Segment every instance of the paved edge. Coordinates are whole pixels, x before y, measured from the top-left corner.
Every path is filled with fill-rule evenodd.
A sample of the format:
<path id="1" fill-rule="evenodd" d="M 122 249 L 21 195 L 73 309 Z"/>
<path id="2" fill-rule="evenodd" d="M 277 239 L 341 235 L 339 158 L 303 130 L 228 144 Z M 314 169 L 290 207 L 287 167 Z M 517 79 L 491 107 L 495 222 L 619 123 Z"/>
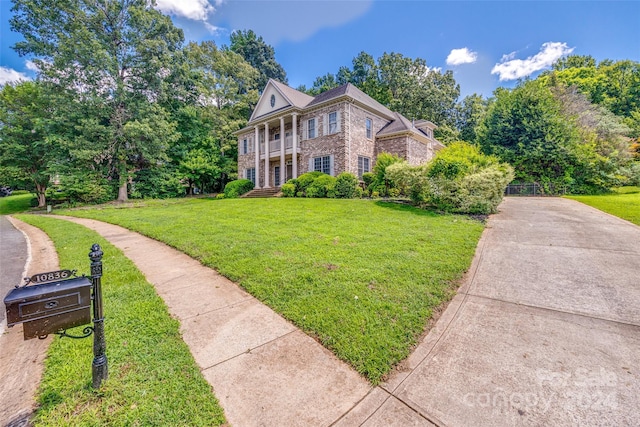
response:
<path id="1" fill-rule="evenodd" d="M 165 302 L 172 316 L 180 321 L 182 335 L 204 376 L 212 386 L 229 422 L 239 426 L 285 425 L 291 426 L 331 425 L 365 398 L 372 388 L 366 380 L 324 347 L 229 280 L 181 252 L 165 244 L 118 226 L 87 219 L 51 215 L 51 217 L 76 223 L 95 231 L 123 252 L 145 276 Z"/>
<path id="2" fill-rule="evenodd" d="M 48 347 L 52 339 L 51 337 L 44 340 L 32 339 L 24 342 L 23 337 L 22 325 L 9 328 L 0 337 L 0 396 L 2 396 L 2 404 L 0 408 L 0 424 L 5 425 L 27 425 L 28 421 L 36 407 L 35 396 L 41 380 L 44 369 L 44 361 Z M 24 234 L 29 250 L 28 258 L 23 274 L 27 276 L 44 271 L 58 270 L 58 257 L 53 243 L 43 231 L 37 228 L 11 217 L 7 217 L 13 226 Z"/>

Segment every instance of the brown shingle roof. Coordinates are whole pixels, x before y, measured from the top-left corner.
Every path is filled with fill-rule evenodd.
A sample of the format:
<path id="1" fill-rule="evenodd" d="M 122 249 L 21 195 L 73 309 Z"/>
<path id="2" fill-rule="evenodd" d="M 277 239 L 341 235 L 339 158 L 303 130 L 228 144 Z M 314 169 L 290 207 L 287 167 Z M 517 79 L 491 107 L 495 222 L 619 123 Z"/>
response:
<path id="1" fill-rule="evenodd" d="M 365 93 L 355 86 L 350 83 L 326 91 L 316 96 L 307 106 L 308 107 L 320 104 L 345 95 L 372 109 L 389 117 L 393 117 L 393 112 Z"/>

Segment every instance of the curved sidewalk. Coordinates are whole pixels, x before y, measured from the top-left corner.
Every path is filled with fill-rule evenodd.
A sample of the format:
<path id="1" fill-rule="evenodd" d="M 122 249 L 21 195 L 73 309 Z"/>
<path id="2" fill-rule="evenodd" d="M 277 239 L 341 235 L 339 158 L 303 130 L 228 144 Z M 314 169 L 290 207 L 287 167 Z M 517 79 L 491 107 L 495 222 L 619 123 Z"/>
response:
<path id="1" fill-rule="evenodd" d="M 162 243 L 118 226 L 87 219 L 53 216 L 83 225 L 99 233 L 131 259 L 164 300 L 171 314 L 180 321 L 182 334 L 204 376 L 212 386 L 230 424 L 236 426 L 329 426 L 365 397 L 372 387 L 364 378 L 322 346 L 232 282 L 186 255 Z"/>

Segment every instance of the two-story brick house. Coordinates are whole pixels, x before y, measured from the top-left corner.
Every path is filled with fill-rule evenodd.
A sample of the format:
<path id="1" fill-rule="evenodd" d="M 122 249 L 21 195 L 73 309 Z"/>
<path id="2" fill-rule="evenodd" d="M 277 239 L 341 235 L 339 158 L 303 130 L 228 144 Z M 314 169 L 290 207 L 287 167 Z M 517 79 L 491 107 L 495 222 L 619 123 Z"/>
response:
<path id="1" fill-rule="evenodd" d="M 274 80 L 269 80 L 246 127 L 234 133 L 238 136 L 238 177 L 252 180 L 257 188 L 279 187 L 288 180 L 309 171 L 321 171 L 334 176 L 346 171 L 359 177 L 372 170 L 378 154 L 384 152 L 395 154 L 415 165 L 423 163 L 431 159 L 436 151 L 444 146 L 432 136 L 435 124 L 423 120 L 412 122 L 397 112 L 393 112 L 379 103 L 350 83 L 327 91 L 315 97 L 300 92 Z"/>

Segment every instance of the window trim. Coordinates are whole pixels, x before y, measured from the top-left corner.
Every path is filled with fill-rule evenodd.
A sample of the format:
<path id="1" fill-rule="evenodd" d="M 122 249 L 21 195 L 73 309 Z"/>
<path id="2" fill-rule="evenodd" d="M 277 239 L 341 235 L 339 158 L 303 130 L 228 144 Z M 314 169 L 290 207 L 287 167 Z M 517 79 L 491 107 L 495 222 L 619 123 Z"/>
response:
<path id="1" fill-rule="evenodd" d="M 307 139 L 312 139 L 316 138 L 317 134 L 316 118 L 312 118 L 307 120 Z M 313 131 L 313 135 L 311 135 L 312 130 Z M 313 124 L 313 126 L 310 125 Z"/>
<path id="2" fill-rule="evenodd" d="M 358 178 L 362 178 L 363 174 L 366 173 L 371 172 L 371 158 L 366 156 L 360 156 L 359 154 L 358 159 Z M 366 165 L 367 167 L 365 169 L 365 159 L 366 161 Z"/>
<path id="3" fill-rule="evenodd" d="M 326 155 L 322 155 L 311 158 L 311 165 L 310 163 L 311 168 L 310 172 L 315 171 L 319 171 L 326 174 L 333 176 L 333 156 L 328 154 Z M 319 161 L 319 170 L 317 165 Z"/>
<path id="4" fill-rule="evenodd" d="M 245 169 L 245 178 L 251 181 L 254 185 L 255 186 L 256 184 L 255 167 L 253 168 L 249 168 Z"/>
<path id="5" fill-rule="evenodd" d="M 366 117 L 365 120 L 365 135 L 367 139 L 373 139 L 373 131 L 372 133 L 373 127 L 373 121 L 370 117 Z"/>
<path id="6" fill-rule="evenodd" d="M 330 112 L 327 116 L 328 126 L 328 134 L 333 134 L 338 133 L 339 129 L 338 128 L 338 111 L 332 111 L 334 112 Z M 333 124 L 331 118 L 332 114 L 334 117 L 334 119 Z M 332 129 L 332 125 L 334 126 L 333 131 Z"/>

